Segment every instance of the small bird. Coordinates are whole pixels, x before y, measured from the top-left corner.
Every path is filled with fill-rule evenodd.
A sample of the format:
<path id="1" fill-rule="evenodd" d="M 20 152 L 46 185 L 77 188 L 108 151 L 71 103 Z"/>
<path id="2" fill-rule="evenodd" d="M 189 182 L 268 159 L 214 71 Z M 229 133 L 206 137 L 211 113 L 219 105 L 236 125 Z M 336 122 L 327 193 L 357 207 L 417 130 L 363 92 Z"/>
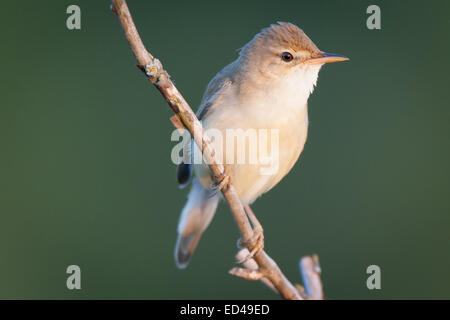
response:
<path id="1" fill-rule="evenodd" d="M 316 84 L 322 64 L 350 60 L 346 57 L 322 52 L 299 27 L 291 23 L 279 22 L 257 33 L 252 40 L 240 49 L 238 58 L 223 69 L 209 82 L 198 110 L 197 115 L 205 130 L 214 129 L 226 135 L 228 129 L 256 130 L 263 129 L 278 130 L 278 157 L 277 170 L 270 174 L 261 174 L 262 163 L 249 161 L 228 163 L 225 158 L 229 150 L 225 147 L 222 156 L 226 174 L 230 179 L 243 205 L 250 205 L 260 196 L 271 189 L 289 172 L 300 156 L 307 138 L 308 122 L 307 101 Z M 213 219 L 221 194 L 210 189 L 214 180 L 206 163 L 180 163 L 177 168 L 177 177 L 180 187 L 184 187 L 192 180 L 192 186 L 187 201 L 180 216 L 175 254 L 176 265 L 180 268 L 186 267 L 203 233 Z M 222 148 L 227 143 L 223 140 L 211 141 L 215 149 Z M 198 147 L 191 141 L 191 150 Z"/>

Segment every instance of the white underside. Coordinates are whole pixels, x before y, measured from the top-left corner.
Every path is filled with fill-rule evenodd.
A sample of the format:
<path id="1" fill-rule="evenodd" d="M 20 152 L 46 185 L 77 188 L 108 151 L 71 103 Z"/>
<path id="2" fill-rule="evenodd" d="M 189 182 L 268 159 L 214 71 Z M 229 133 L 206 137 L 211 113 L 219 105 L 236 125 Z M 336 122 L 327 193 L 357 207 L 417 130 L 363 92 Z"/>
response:
<path id="1" fill-rule="evenodd" d="M 278 170 L 272 174 L 261 174 L 261 167 L 268 167 L 263 165 L 246 163 L 242 164 L 228 164 L 228 173 L 231 177 L 234 186 L 243 204 L 250 204 L 258 197 L 272 188 L 289 172 L 299 157 L 306 141 L 308 129 L 308 121 L 307 100 L 316 83 L 320 66 L 299 67 L 277 83 L 270 83 L 266 89 L 257 91 L 244 101 L 236 98 L 237 94 L 232 91 L 221 101 L 221 105 L 215 106 L 213 110 L 203 122 L 205 129 L 215 128 L 221 131 L 226 138 L 226 129 L 265 129 L 269 130 L 278 129 L 279 135 L 279 157 Z M 209 171 L 205 166 L 196 164 L 195 168 L 197 176 L 204 187 L 208 188 L 211 182 Z M 226 148 L 224 148 L 223 162 L 225 162 Z M 213 142 L 215 148 L 221 147 Z"/>

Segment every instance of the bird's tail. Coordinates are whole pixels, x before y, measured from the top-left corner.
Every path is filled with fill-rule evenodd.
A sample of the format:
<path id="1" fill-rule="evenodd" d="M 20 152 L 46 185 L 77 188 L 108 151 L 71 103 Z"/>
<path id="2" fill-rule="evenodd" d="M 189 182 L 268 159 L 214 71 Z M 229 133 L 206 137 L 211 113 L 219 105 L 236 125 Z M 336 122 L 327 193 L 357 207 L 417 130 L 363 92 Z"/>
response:
<path id="1" fill-rule="evenodd" d="M 216 210 L 219 199 L 219 194 L 211 196 L 211 191 L 204 188 L 197 179 L 193 179 L 192 186 L 188 196 L 188 200 L 183 209 L 179 220 L 178 229 L 178 237 L 175 249 L 175 260 L 178 268 L 185 268 L 188 264 L 191 257 L 203 233 L 210 223 Z"/>

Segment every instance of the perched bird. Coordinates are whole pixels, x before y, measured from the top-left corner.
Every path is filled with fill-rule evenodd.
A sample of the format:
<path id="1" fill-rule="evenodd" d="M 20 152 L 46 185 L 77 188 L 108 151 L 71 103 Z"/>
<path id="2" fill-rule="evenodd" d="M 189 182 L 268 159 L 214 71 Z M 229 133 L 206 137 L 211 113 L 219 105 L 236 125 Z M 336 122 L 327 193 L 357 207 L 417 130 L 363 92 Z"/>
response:
<path id="1" fill-rule="evenodd" d="M 261 195 L 275 186 L 291 169 L 298 159 L 302 151 L 307 137 L 308 125 L 307 101 L 316 84 L 319 71 L 323 64 L 348 60 L 346 57 L 322 52 L 317 47 L 300 28 L 291 23 L 279 22 L 264 29 L 240 50 L 238 58 L 218 73 L 209 83 L 204 94 L 197 114 L 205 130 L 213 129 L 224 134 L 225 138 L 212 141 L 214 147 L 223 150 L 222 158 L 226 173 L 229 177 L 243 205 L 251 204 Z M 218 205 L 220 194 L 211 190 L 210 184 L 214 182 L 207 164 L 180 163 L 177 168 L 177 178 L 180 186 L 186 186 L 192 179 L 192 185 L 187 202 L 182 211 L 178 227 L 178 237 L 175 250 L 175 258 L 178 268 L 185 268 L 203 233 L 211 221 Z M 261 172 L 262 163 L 258 161 L 231 162 L 224 158 L 230 151 L 226 146 L 226 132 L 230 129 L 255 130 L 258 134 L 260 129 L 277 130 L 277 169 L 268 174 Z M 252 147 L 247 145 L 245 151 L 249 151 Z M 191 142 L 193 150 L 197 147 Z"/>

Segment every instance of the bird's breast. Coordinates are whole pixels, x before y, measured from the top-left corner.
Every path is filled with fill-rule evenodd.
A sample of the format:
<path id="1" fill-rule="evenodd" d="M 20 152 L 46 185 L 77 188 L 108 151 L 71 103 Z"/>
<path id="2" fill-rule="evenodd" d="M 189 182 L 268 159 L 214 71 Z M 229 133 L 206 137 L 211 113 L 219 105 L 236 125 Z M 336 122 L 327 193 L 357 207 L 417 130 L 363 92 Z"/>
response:
<path id="1" fill-rule="evenodd" d="M 255 199 L 275 186 L 290 170 L 297 160 L 304 146 L 307 136 L 308 121 L 307 102 L 300 93 L 292 92 L 291 88 L 282 87 L 258 93 L 244 99 L 230 96 L 222 100 L 220 106 L 215 106 L 213 111 L 202 122 L 207 132 L 212 132 L 214 136 L 213 143 L 215 150 L 220 150 L 219 157 L 227 168 L 239 197 L 243 203 L 252 203 Z M 196 172 L 205 187 L 212 181 L 208 177 L 206 166 L 196 166 Z M 239 146 L 239 141 L 245 141 L 245 147 Z M 222 138 L 218 139 L 216 136 L 220 131 Z M 251 156 L 256 152 L 256 158 Z"/>

